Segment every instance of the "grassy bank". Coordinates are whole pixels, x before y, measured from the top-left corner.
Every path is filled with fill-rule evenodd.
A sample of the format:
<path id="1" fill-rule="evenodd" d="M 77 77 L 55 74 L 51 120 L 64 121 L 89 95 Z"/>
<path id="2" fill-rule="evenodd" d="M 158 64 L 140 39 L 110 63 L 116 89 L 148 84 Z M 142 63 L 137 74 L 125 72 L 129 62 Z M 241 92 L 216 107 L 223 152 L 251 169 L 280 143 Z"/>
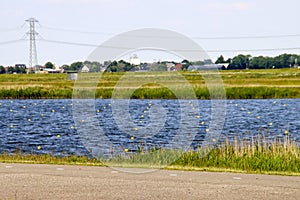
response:
<path id="1" fill-rule="evenodd" d="M 119 92 L 127 92 L 135 90 L 131 98 L 150 99 L 173 99 L 177 97 L 174 93 L 179 94 L 183 97 L 188 96 L 186 84 L 189 83 L 198 99 L 208 99 L 211 97 L 202 74 L 198 72 L 181 72 L 182 78 L 178 77 L 175 72 L 132 72 L 130 73 L 102 73 L 104 74 L 91 73 L 83 75 L 79 84 L 74 81 L 67 81 L 67 74 L 39 74 L 17 75 L 13 74 L 7 75 L 0 75 L 0 98 L 72 98 L 74 86 L 81 91 L 80 97 L 85 98 L 90 92 L 97 98 L 111 98 L 117 87 Z M 300 98 L 300 69 L 274 69 L 272 70 L 254 70 L 232 71 L 220 71 L 220 75 L 226 92 L 227 99 L 249 99 L 272 98 Z M 205 76 L 215 76 L 215 71 L 205 72 Z M 149 84 L 142 84 L 135 88 L 138 83 L 141 83 L 146 80 Z M 176 90 L 172 92 L 168 87 L 171 85 Z"/>
<path id="2" fill-rule="evenodd" d="M 17 163 L 38 164 L 47 164 L 68 165 L 74 165 L 95 166 L 103 166 L 103 165 L 99 160 L 85 157 L 86 156 L 75 156 L 77 155 L 70 156 L 66 156 L 62 157 L 54 156 L 47 154 L 36 155 L 34 154 L 27 154 L 17 153 L 11 154 L 3 153 L 5 154 L 0 154 L 0 162 L 5 163 Z"/>
<path id="3" fill-rule="evenodd" d="M 258 136 L 250 141 L 237 141 L 230 143 L 227 141 L 222 144 L 210 149 L 200 149 L 196 151 L 182 152 L 175 150 L 166 150 L 162 149 L 146 151 L 138 153 L 124 152 L 124 154 L 102 162 L 96 159 L 92 159 L 84 157 L 73 156 L 65 157 L 56 157 L 49 155 L 26 155 L 18 153 L 14 154 L 4 154 L 0 155 L 0 162 L 19 163 L 59 164 L 76 165 L 101 166 L 128 167 L 158 168 L 188 170 L 208 171 L 229 172 L 254 173 L 265 174 L 292 175 L 300 175 L 300 148 L 287 137 L 281 140 L 275 140 L 272 142 L 267 142 Z"/>

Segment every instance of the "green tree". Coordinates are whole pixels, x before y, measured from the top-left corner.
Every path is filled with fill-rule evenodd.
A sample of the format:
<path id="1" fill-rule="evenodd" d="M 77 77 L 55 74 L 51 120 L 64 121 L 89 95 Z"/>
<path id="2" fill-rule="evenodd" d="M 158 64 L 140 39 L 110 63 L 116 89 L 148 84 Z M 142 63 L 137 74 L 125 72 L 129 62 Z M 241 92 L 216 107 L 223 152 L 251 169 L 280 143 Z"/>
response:
<path id="1" fill-rule="evenodd" d="M 215 62 L 215 64 L 224 63 L 225 63 L 225 59 L 224 59 L 223 55 L 220 55 Z"/>
<path id="2" fill-rule="evenodd" d="M 69 71 L 70 70 L 70 66 L 66 64 L 65 64 L 63 66 L 62 64 L 62 68 L 65 70 L 63 71 Z"/>
<path id="3" fill-rule="evenodd" d="M 250 57 L 252 56 L 248 55 L 244 55 L 240 54 L 237 56 L 236 56 L 232 59 L 230 64 L 229 65 L 229 69 L 245 69 L 249 67 Z"/>
<path id="4" fill-rule="evenodd" d="M 187 70 L 189 66 L 193 65 L 187 60 L 185 59 L 181 62 L 182 66 L 182 70 Z"/>
<path id="5" fill-rule="evenodd" d="M 15 68 L 11 66 L 9 66 L 7 72 L 7 73 L 11 74 L 15 72 Z"/>
<path id="6" fill-rule="evenodd" d="M 2 66 L 0 66 L 0 74 L 5 74 L 6 72 L 5 68 Z"/>
<path id="7" fill-rule="evenodd" d="M 18 66 L 16 68 L 15 66 L 14 72 L 19 73 L 17 74 L 22 74 L 26 73 L 26 69 L 22 67 Z"/>
<path id="8" fill-rule="evenodd" d="M 290 59 L 291 55 L 292 54 L 282 54 L 280 55 L 275 57 L 274 59 L 275 65 L 273 65 L 277 68 L 289 68 L 291 65 L 292 64 Z"/>
<path id="9" fill-rule="evenodd" d="M 79 71 L 84 65 L 82 64 L 84 63 L 79 61 L 77 62 L 73 62 L 70 66 L 70 70 L 75 71 Z"/>
<path id="10" fill-rule="evenodd" d="M 48 62 L 45 64 L 45 68 L 50 69 L 54 69 L 55 66 L 54 65 L 52 62 Z"/>
<path id="11" fill-rule="evenodd" d="M 259 56 L 258 57 L 254 57 L 250 60 L 249 65 L 249 69 L 268 69 L 273 67 L 274 63 L 273 58 L 269 57 Z"/>
<path id="12" fill-rule="evenodd" d="M 85 65 L 89 67 L 91 73 L 92 72 L 100 72 L 102 67 L 101 63 L 100 63 L 96 61 L 92 62 L 88 61 L 85 61 L 84 64 Z"/>

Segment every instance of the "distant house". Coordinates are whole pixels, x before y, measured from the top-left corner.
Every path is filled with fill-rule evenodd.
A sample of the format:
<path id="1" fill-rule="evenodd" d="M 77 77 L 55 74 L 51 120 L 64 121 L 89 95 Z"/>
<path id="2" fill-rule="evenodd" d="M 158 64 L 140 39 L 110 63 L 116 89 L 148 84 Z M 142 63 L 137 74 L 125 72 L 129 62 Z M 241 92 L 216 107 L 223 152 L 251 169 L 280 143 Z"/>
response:
<path id="1" fill-rule="evenodd" d="M 45 68 L 45 66 L 40 65 L 36 65 L 34 66 L 30 69 L 28 69 L 36 72 L 34 73 L 40 72 L 38 71 L 43 71 Z"/>
<path id="2" fill-rule="evenodd" d="M 182 64 L 181 63 L 177 63 L 176 65 L 175 63 L 175 69 L 176 71 L 180 71 L 182 68 Z"/>
<path id="3" fill-rule="evenodd" d="M 81 70 L 81 72 L 86 73 L 87 73 L 91 70 L 85 65 L 84 65 Z"/>
<path id="4" fill-rule="evenodd" d="M 174 71 L 175 67 L 174 69 L 175 65 L 175 64 L 171 62 L 167 62 L 166 64 L 167 68 L 167 71 Z"/>
<path id="5" fill-rule="evenodd" d="M 194 71 L 209 70 L 214 70 L 218 69 L 219 70 L 223 69 L 227 69 L 227 68 L 229 64 L 230 63 L 222 63 L 218 64 L 214 64 L 200 65 L 192 65 L 188 67 L 188 71 Z"/>

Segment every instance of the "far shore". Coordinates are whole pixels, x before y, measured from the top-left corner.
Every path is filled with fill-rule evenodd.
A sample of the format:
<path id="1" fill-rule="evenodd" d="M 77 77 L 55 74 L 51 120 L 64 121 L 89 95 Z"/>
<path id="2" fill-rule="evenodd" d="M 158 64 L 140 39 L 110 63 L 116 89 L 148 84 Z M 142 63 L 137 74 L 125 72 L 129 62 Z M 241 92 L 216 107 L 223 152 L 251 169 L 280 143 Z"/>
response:
<path id="1" fill-rule="evenodd" d="M 188 100 L 191 96 L 187 89 L 192 88 L 197 99 L 209 99 L 213 98 L 228 99 L 268 99 L 291 98 L 300 98 L 300 69 L 270 69 L 268 70 L 231 70 L 196 72 L 139 72 L 97 73 L 80 73 L 80 81 L 67 81 L 67 74 L 4 74 L 0 75 L 0 99 L 54 99 L 61 98 L 70 99 L 74 97 L 79 98 L 94 98 L 98 99 L 120 98 L 124 96 L 113 96 L 113 92 L 117 89 L 119 93 L 133 92 L 130 98 L 135 99 L 175 99 L 179 98 Z M 208 88 L 204 76 L 216 79 L 217 88 Z M 121 79 L 126 76 L 128 80 Z M 172 92 L 169 86 L 172 86 Z"/>

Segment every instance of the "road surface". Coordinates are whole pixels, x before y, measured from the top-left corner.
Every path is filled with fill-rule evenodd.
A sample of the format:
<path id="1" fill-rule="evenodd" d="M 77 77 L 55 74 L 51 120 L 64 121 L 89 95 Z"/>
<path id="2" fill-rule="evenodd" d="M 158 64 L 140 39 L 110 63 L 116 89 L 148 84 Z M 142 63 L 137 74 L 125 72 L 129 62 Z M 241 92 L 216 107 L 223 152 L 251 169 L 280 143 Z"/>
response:
<path id="1" fill-rule="evenodd" d="M 107 199 L 182 199 L 186 200 L 191 199 L 236 199 L 240 200 L 245 199 L 249 200 L 252 199 L 281 199 L 300 199 L 300 177 L 275 176 L 267 175 L 258 175 L 227 173 L 193 172 L 189 171 L 181 171 L 159 170 L 148 173 L 126 173 L 115 169 L 104 167 L 92 167 L 52 165 L 12 164 L 0 163 L 0 199 Z"/>

